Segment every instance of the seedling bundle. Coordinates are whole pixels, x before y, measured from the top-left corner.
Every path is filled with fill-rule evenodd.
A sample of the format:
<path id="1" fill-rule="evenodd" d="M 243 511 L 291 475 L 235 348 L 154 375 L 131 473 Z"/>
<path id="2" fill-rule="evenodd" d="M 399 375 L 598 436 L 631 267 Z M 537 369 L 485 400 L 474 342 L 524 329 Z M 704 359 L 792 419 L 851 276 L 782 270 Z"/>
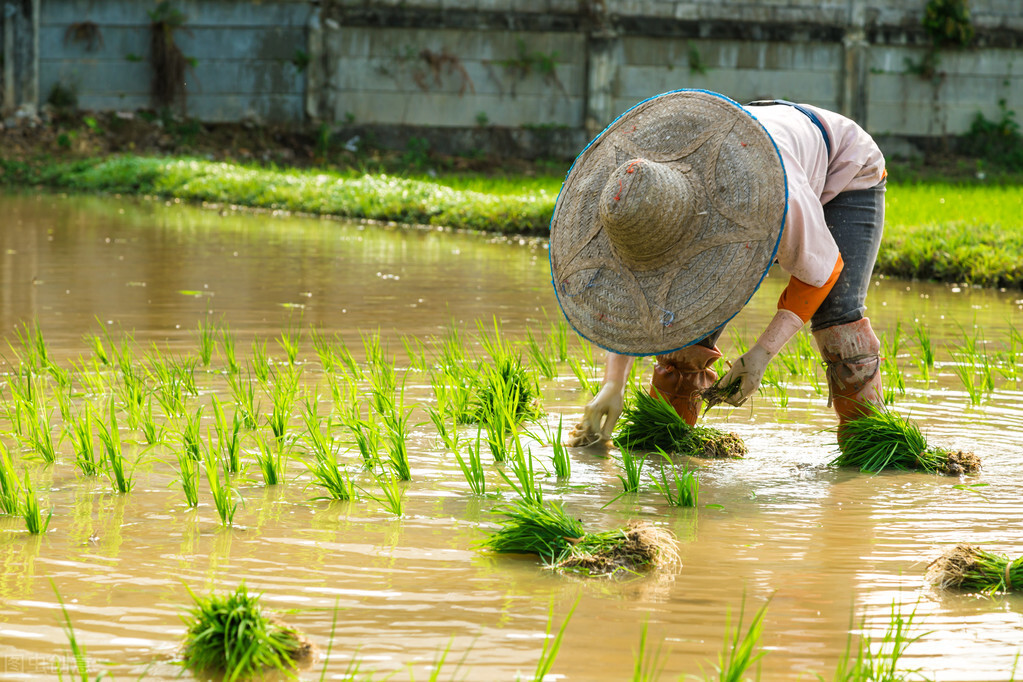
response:
<path id="1" fill-rule="evenodd" d="M 641 390 L 636 390 L 631 401 L 627 404 L 619 421 L 613 443 L 624 449 L 646 451 L 660 449 L 668 453 L 711 458 L 742 458 L 748 453 L 745 444 L 737 435 L 707 426 L 692 427 L 678 415 L 668 402 L 659 396 L 654 397 Z"/>
<path id="2" fill-rule="evenodd" d="M 959 544 L 945 552 L 928 566 L 927 578 L 941 589 L 959 589 L 990 594 L 998 592 L 1023 591 L 1023 556 L 1012 560 L 1007 556 L 990 552 L 968 544 Z"/>
<path id="3" fill-rule="evenodd" d="M 632 522 L 624 528 L 590 533 L 584 530 L 580 521 L 569 516 L 560 504 L 543 502 L 536 500 L 519 499 L 512 505 L 505 505 L 494 510 L 504 515 L 499 529 L 482 542 L 483 546 L 496 552 L 507 553 L 529 553 L 539 555 L 550 569 L 580 572 L 593 576 L 615 576 L 623 572 L 634 573 L 644 569 L 668 566 L 678 563 L 677 540 L 669 530 L 642 522 Z"/>
<path id="4" fill-rule="evenodd" d="M 866 411 L 864 415 L 843 425 L 839 455 L 831 461 L 831 465 L 856 467 L 865 472 L 877 472 L 890 468 L 900 470 L 919 470 L 950 475 L 973 474 L 980 470 L 980 460 L 974 453 L 929 446 L 919 427 L 908 420 L 882 406 L 868 403 L 864 405 Z"/>

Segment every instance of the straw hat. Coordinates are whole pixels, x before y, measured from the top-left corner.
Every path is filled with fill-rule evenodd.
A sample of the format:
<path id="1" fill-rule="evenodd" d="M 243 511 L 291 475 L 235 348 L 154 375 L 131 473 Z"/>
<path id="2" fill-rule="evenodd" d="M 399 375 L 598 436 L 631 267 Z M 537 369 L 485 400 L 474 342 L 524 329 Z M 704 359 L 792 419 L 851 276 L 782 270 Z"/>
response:
<path id="1" fill-rule="evenodd" d="M 749 301 L 774 260 L 786 213 L 787 184 L 779 153 L 770 135 L 757 120 L 734 101 L 722 95 L 702 90 L 676 90 L 642 101 L 620 116 L 587 146 L 572 165 L 558 198 L 551 223 L 550 248 L 552 279 L 561 308 L 577 332 L 599 346 L 621 354 L 642 355 L 663 354 L 694 343 L 724 325 Z"/>

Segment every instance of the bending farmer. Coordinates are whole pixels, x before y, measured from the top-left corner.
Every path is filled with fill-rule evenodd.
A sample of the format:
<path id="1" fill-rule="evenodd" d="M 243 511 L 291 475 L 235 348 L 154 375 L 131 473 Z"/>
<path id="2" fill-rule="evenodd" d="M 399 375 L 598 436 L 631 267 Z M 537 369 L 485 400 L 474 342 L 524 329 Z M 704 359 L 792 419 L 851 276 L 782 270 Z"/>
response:
<path id="1" fill-rule="evenodd" d="M 769 361 L 808 321 L 827 368 L 830 399 L 842 424 L 860 414 L 863 403 L 880 403 L 879 341 L 865 316 L 865 300 L 882 233 L 885 183 L 884 157 L 870 136 L 852 120 L 822 109 L 779 101 L 756 102 L 743 107 L 723 95 L 699 90 L 678 90 L 648 99 L 625 112 L 582 151 L 566 178 L 551 221 L 550 252 L 553 283 L 562 309 L 577 333 L 608 351 L 603 386 L 568 439 L 571 446 L 609 439 L 622 409 L 626 381 L 634 356 L 657 355 L 649 391 L 664 396 L 691 426 L 697 421 L 703 394 L 718 378 L 711 366 L 721 355 L 715 344 L 727 323 L 749 300 L 775 261 L 791 276 L 774 317 L 749 351 L 736 360 L 720 382 L 723 401 L 738 406 L 757 390 Z"/>

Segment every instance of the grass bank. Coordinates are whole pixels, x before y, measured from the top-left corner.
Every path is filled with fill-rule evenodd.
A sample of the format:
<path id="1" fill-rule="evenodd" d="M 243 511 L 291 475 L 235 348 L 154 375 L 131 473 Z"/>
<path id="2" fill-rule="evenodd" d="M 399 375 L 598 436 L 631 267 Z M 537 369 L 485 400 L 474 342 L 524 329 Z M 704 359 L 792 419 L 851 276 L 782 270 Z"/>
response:
<path id="1" fill-rule="evenodd" d="M 65 162 L 0 160 L 1 183 L 12 186 L 42 186 L 70 191 L 155 195 L 185 200 L 375 220 L 446 226 L 450 228 L 516 234 L 545 235 L 562 179 L 562 175 L 484 177 L 477 174 L 410 177 L 351 171 L 271 168 L 190 158 L 126 156 Z M 1015 288 L 1023 287 L 1023 194 L 1018 185 L 936 181 L 899 183 L 896 177 L 888 186 L 886 232 L 875 272 L 894 276 Z"/>

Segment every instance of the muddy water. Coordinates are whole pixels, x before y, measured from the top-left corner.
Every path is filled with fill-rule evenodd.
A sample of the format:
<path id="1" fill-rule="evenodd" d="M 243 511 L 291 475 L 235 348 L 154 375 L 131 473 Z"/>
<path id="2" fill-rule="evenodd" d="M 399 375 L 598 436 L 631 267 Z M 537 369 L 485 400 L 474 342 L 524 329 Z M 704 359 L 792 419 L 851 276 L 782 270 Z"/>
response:
<path id="1" fill-rule="evenodd" d="M 890 331 L 901 321 L 904 338 L 898 359 L 907 377 L 906 395 L 896 395 L 896 408 L 914 418 L 934 443 L 976 451 L 986 464 L 974 490 L 953 487 L 964 481 L 915 473 L 867 475 L 827 467 L 834 443 L 826 401 L 806 382 L 791 383 L 784 401 L 766 396 L 741 409 L 712 413 L 708 422 L 742 435 L 752 454 L 742 462 L 701 462 L 700 509 L 671 509 L 651 487 L 608 504 L 620 491 L 614 459 L 576 450 L 570 481 L 545 480 L 545 489 L 593 529 L 614 527 L 636 517 L 667 525 L 681 540 L 682 568 L 624 582 L 596 581 L 553 575 L 529 557 L 492 556 L 474 547 L 493 521 L 487 511 L 503 498 L 473 498 L 452 456 L 439 447 L 432 425 L 418 425 L 409 444 L 414 481 L 407 488 L 405 513 L 399 519 L 368 497 L 353 503 L 320 502 L 300 462 L 291 461 L 288 486 L 264 489 L 254 466 L 236 481 L 244 501 L 231 529 L 222 528 L 205 487 L 198 510 L 188 510 L 171 467 L 157 461 L 180 441 L 143 453 L 131 494 L 113 494 L 105 481 L 77 477 L 66 441 L 55 466 L 26 463 L 52 520 L 44 536 L 28 536 L 21 519 L 0 518 L 0 679 L 50 679 L 73 663 L 55 591 L 62 595 L 92 676 L 105 672 L 117 679 L 170 679 L 183 674 L 176 662 L 191 590 L 201 593 L 245 584 L 313 640 L 320 652 L 305 678 L 343 679 L 356 668 L 360 679 L 426 679 L 442 652 L 449 652 L 439 679 L 532 680 L 552 611 L 555 631 L 574 607 L 550 680 L 629 680 L 645 627 L 649 660 L 659 647 L 660 680 L 712 673 L 728 622 L 767 603 L 760 676 L 766 680 L 830 678 L 852 633 L 882 637 L 894 603 L 922 637 L 907 649 L 903 664 L 941 680 L 1008 680 L 1023 632 L 1023 598 L 940 594 L 923 581 L 924 568 L 944 547 L 964 540 L 1017 556 L 1023 553 L 1023 502 L 1018 487 L 1023 471 L 1023 394 L 1003 377 L 979 406 L 971 406 L 943 345 L 978 334 L 1001 350 L 1019 319 L 1022 294 L 878 280 L 868 303 L 876 328 Z M 253 340 L 266 340 L 272 357 L 283 357 L 274 339 L 289 324 L 339 334 L 358 355 L 361 335 L 378 332 L 390 348 L 400 351 L 399 333 L 430 340 L 453 324 L 469 337 L 477 322 L 497 317 L 508 339 L 546 332 L 557 315 L 542 244 L 277 216 L 224 213 L 153 202 L 49 196 L 2 197 L 0 324 L 7 342 L 17 345 L 15 326 L 38 319 L 53 359 L 63 365 L 89 353 L 83 334 L 131 330 L 140 355 L 152 343 L 176 355 L 196 353 L 198 322 L 210 314 L 233 331 L 244 359 Z M 579 415 L 585 399 L 564 363 L 558 380 L 543 384 L 549 424 Z M 733 327 L 757 331 L 770 316 L 784 279 L 773 275 Z M 916 321 L 926 325 L 939 351 L 939 365 L 925 381 L 913 363 L 917 348 L 908 336 Z M 327 392 L 317 357 L 307 342 L 301 352 L 306 390 Z M 204 394 L 226 392 L 219 354 L 211 370 L 196 373 Z M 422 403 L 431 397 L 428 378 L 411 373 L 407 400 Z M 534 455 L 547 462 L 551 448 L 534 443 Z M 490 488 L 505 488 L 491 466 Z M 25 452 L 6 435 L 19 461 Z"/>

